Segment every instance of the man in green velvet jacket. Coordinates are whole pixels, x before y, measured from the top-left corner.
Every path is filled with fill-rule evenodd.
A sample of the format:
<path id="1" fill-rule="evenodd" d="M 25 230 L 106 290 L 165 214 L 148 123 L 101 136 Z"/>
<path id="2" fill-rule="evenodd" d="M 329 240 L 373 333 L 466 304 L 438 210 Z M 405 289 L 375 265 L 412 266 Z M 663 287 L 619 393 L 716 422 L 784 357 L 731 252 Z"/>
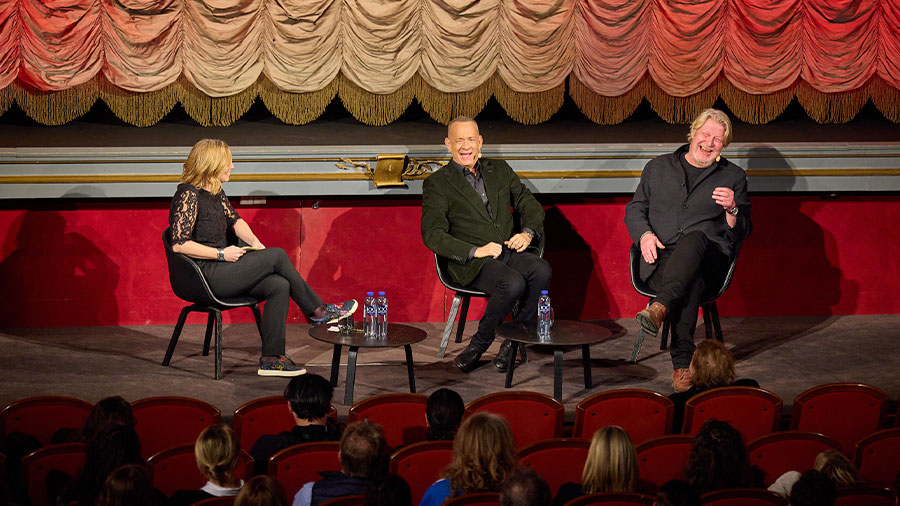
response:
<path id="1" fill-rule="evenodd" d="M 439 255 L 448 259 L 448 272 L 455 282 L 490 294 L 489 300 L 476 332 L 467 348 L 455 358 L 454 364 L 465 373 L 478 367 L 480 358 L 494 340 L 496 328 L 519 300 L 516 322 L 531 323 L 535 322 L 539 292 L 548 288 L 551 272 L 549 264 L 538 256 L 524 250 L 543 232 L 544 213 L 540 204 L 504 160 L 481 159 L 482 138 L 475 120 L 459 117 L 450 122 L 445 144 L 451 153 L 451 161 L 426 179 L 423 186 L 421 232 L 425 245 Z M 508 366 L 510 342 L 504 342 L 492 364 L 503 373 Z M 515 230 L 512 208 L 519 217 L 522 230 Z"/>

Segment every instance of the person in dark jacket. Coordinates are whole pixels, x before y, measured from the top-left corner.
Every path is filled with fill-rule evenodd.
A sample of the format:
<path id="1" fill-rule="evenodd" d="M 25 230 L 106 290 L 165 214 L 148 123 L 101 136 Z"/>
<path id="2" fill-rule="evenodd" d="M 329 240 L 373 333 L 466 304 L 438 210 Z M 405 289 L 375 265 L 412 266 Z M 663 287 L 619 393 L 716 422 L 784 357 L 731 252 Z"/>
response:
<path id="1" fill-rule="evenodd" d="M 249 451 L 254 460 L 254 474 L 264 474 L 268 471 L 269 458 L 282 449 L 302 443 L 324 441 L 337 441 L 340 437 L 340 429 L 326 416 L 330 409 L 333 396 L 333 387 L 329 381 L 319 375 L 311 373 L 292 378 L 283 392 L 287 402 L 287 408 L 291 413 L 297 425 L 290 430 L 278 434 L 261 436 Z"/>
<path id="2" fill-rule="evenodd" d="M 382 427 L 368 418 L 347 425 L 341 439 L 339 456 L 341 465 L 341 472 L 329 471 L 320 472 L 322 479 L 304 484 L 294 497 L 293 506 L 316 506 L 324 502 L 340 497 L 365 494 L 375 479 L 383 471 L 385 442 Z"/>
<path id="3" fill-rule="evenodd" d="M 653 158 L 644 168 L 632 201 L 625 207 L 625 223 L 629 234 L 641 253 L 640 276 L 657 294 L 648 307 L 637 314 L 642 331 L 655 336 L 667 316 L 671 324 L 672 339 L 670 349 L 673 366 L 672 384 L 676 392 L 690 389 L 689 363 L 694 350 L 693 335 L 704 289 L 724 280 L 731 258 L 736 255 L 742 241 L 750 235 L 752 228 L 750 217 L 751 209 L 745 172 L 739 167 L 720 156 L 733 137 L 731 123 L 726 113 L 715 109 L 705 109 L 692 123 L 688 137 L 689 144 L 680 147 L 673 153 Z"/>
<path id="4" fill-rule="evenodd" d="M 423 184 L 421 234 L 425 245 L 438 255 L 449 260 L 447 270 L 454 282 L 489 294 L 488 302 L 476 332 L 467 348 L 455 358 L 454 365 L 466 374 L 479 366 L 481 356 L 493 343 L 496 328 L 519 302 L 519 308 L 514 321 L 527 324 L 535 322 L 540 291 L 548 289 L 551 272 L 550 264 L 537 255 L 525 251 L 536 236 L 542 235 L 544 214 L 542 206 L 504 160 L 481 158 L 482 137 L 474 120 L 459 116 L 450 122 L 445 144 L 451 155 L 451 161 L 428 177 Z M 501 372 L 506 371 L 513 342 L 505 341 L 492 364 Z M 515 226 L 511 207 L 519 217 L 521 225 Z"/>

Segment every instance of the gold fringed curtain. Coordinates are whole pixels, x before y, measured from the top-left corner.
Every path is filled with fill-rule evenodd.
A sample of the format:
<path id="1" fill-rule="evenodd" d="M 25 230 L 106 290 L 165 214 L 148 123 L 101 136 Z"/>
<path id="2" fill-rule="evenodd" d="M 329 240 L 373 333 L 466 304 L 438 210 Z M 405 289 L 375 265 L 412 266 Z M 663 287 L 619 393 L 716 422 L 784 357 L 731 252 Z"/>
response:
<path id="1" fill-rule="evenodd" d="M 795 98 L 811 118 L 821 122 L 847 122 L 870 100 L 889 120 L 900 123 L 900 0 L 786 0 L 782 2 L 755 0 L 479 0 L 247 0 L 224 2 L 217 0 L 7 0 L 0 3 L 0 114 L 16 103 L 30 117 L 43 124 L 62 124 L 85 114 L 99 97 L 122 121 L 144 127 L 158 122 L 178 103 L 201 125 L 228 125 L 239 119 L 258 97 L 273 115 L 287 123 L 300 124 L 315 120 L 337 96 L 354 117 L 366 124 L 383 125 L 396 120 L 415 99 L 434 120 L 445 123 L 458 114 L 475 116 L 493 96 L 513 119 L 529 125 L 545 121 L 561 108 L 566 92 L 590 120 L 607 125 L 624 121 L 644 99 L 666 121 L 683 122 L 721 97 L 739 119 L 757 124 L 773 120 Z"/>

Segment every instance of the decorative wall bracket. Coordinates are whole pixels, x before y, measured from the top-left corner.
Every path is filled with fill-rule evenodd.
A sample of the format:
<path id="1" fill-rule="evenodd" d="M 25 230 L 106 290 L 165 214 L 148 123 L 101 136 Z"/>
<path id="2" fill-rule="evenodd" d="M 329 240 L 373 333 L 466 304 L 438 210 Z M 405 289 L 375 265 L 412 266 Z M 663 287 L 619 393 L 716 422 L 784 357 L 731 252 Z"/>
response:
<path id="1" fill-rule="evenodd" d="M 347 171 L 353 168 L 360 168 L 372 178 L 376 188 L 391 187 L 407 187 L 403 179 L 421 179 L 449 162 L 444 161 L 427 159 L 419 160 L 409 157 L 404 154 L 379 154 L 376 158 L 376 165 L 374 170 L 368 162 L 360 162 L 349 159 L 342 159 L 342 163 L 336 163 L 337 167 Z"/>

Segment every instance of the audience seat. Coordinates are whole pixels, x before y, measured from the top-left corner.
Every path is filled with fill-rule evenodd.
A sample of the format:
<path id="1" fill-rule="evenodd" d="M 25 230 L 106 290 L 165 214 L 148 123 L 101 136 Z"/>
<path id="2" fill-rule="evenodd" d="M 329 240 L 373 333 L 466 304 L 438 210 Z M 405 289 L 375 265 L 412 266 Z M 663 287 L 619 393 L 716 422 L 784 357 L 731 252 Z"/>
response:
<path id="1" fill-rule="evenodd" d="M 249 451 L 262 435 L 271 435 L 290 430 L 296 425 L 290 409 L 288 402 L 282 394 L 255 399 L 247 402 L 236 409 L 233 418 L 233 427 L 235 435 L 241 448 Z M 335 421 L 337 420 L 337 411 L 332 405 L 326 416 Z"/>
<path id="2" fill-rule="evenodd" d="M 554 497 L 562 485 L 568 482 L 580 483 L 583 469 L 588 453 L 590 442 L 583 439 L 558 438 L 540 441 L 527 445 L 519 450 L 517 455 L 522 465 L 532 468 L 541 475 L 548 484 Z"/>
<path id="3" fill-rule="evenodd" d="M 616 506 L 652 506 L 655 500 L 650 496 L 637 493 L 607 492 L 605 493 L 598 493 L 585 495 L 568 502 L 565 506 L 586 506 L 593 505 Z"/>
<path id="4" fill-rule="evenodd" d="M 153 486 L 169 497 L 175 492 L 181 490 L 193 490 L 198 489 L 205 485 L 207 481 L 198 468 L 193 444 L 169 448 L 150 457 L 147 461 L 147 466 Z M 245 451 L 241 450 L 238 464 L 236 470 L 236 478 L 247 481 L 253 475 L 253 458 Z"/>
<path id="5" fill-rule="evenodd" d="M 736 488 L 734 489 L 726 489 L 709 492 L 701 496 L 701 506 L 787 506 L 788 502 L 783 497 L 776 493 L 764 489 L 744 488 Z"/>
<path id="6" fill-rule="evenodd" d="M 77 398 L 64 396 L 33 396 L 15 401 L 5 406 L 0 412 L 0 442 L 4 441 L 7 435 L 14 432 L 20 432 L 34 437 L 43 445 L 49 444 L 54 433 L 61 428 L 80 428 L 93 407 L 89 402 Z"/>
<path id="7" fill-rule="evenodd" d="M 481 492 L 463 495 L 455 498 L 450 498 L 445 501 L 442 506 L 496 506 L 500 504 L 499 500 L 500 496 L 498 492 Z"/>
<path id="8" fill-rule="evenodd" d="M 710 418 L 727 422 L 740 432 L 745 443 L 778 430 L 781 422 L 783 402 L 781 398 L 772 392 L 759 388 L 740 386 L 731 386 L 707 390 L 690 398 L 685 406 L 683 433 L 695 435 L 699 432 L 704 422 Z"/>
<path id="9" fill-rule="evenodd" d="M 869 385 L 853 383 L 833 383 L 813 387 L 799 394 L 794 401 L 791 422 L 791 429 L 796 430 L 821 433 L 834 439 L 840 443 L 842 452 L 852 459 L 856 442 L 884 427 L 887 415 L 888 395 L 880 389 Z"/>
<path id="10" fill-rule="evenodd" d="M 891 428 L 876 432 L 863 439 L 857 443 L 854 463 L 862 476 L 871 482 L 882 484 L 893 485 L 894 481 L 900 474 L 900 428 Z"/>
<path id="11" fill-rule="evenodd" d="M 366 502 L 366 498 L 365 495 L 351 495 L 349 496 L 339 497 L 322 503 L 318 506 L 364 506 Z"/>
<path id="12" fill-rule="evenodd" d="M 673 402 L 667 397 L 657 392 L 643 389 L 617 389 L 594 394 L 578 403 L 575 410 L 573 437 L 587 439 L 591 439 L 595 431 L 603 426 L 616 425 L 622 427 L 629 435 L 635 446 L 649 439 L 671 433 L 673 421 Z"/>
<path id="13" fill-rule="evenodd" d="M 412 443 L 424 441 L 427 430 L 426 407 L 428 400 L 428 396 L 416 393 L 390 393 L 374 396 L 356 403 L 350 409 L 348 415 L 348 423 L 367 418 L 381 425 L 384 429 L 385 442 L 389 448 L 394 449 Z"/>
<path id="14" fill-rule="evenodd" d="M 235 497 L 225 496 L 227 497 L 213 497 L 201 500 L 192 504 L 191 506 L 233 506 L 235 501 Z"/>
<path id="15" fill-rule="evenodd" d="M 289 447 L 282 450 L 270 457 L 268 468 L 268 474 L 276 479 L 284 487 L 289 503 L 293 500 L 294 496 L 305 483 L 320 479 L 319 471 L 341 471 L 339 456 L 340 443 L 336 441 L 305 443 Z"/>
<path id="16" fill-rule="evenodd" d="M 453 456 L 453 441 L 425 441 L 411 444 L 397 450 L 390 456 L 389 465 L 389 472 L 398 475 L 406 480 L 410 487 L 413 504 L 419 504 L 427 488 L 440 478 L 441 471 L 449 465 Z"/>
<path id="17" fill-rule="evenodd" d="M 466 416 L 482 411 L 490 412 L 503 416 L 509 423 L 513 433 L 517 447 L 521 448 L 530 443 L 542 440 L 561 437 L 564 415 L 564 406 L 552 397 L 543 393 L 524 391 L 504 391 L 485 395 L 470 402 L 466 407 Z"/>
<path id="18" fill-rule="evenodd" d="M 47 498 L 47 489 L 46 478 L 49 471 L 58 470 L 64 472 L 73 477 L 77 476 L 84 464 L 86 447 L 85 443 L 63 443 L 46 446 L 38 449 L 23 457 L 21 464 L 22 481 L 25 487 L 32 506 L 50 506 L 55 504 L 55 499 Z"/>
<path id="19" fill-rule="evenodd" d="M 637 446 L 636 448 L 640 479 L 660 488 L 666 482 L 673 479 L 680 479 L 692 447 L 693 435 L 668 435 L 649 440 Z"/>
<path id="20" fill-rule="evenodd" d="M 895 506 L 897 502 L 897 497 L 895 492 L 891 489 L 886 487 L 872 486 L 859 486 L 857 487 L 842 489 L 838 489 L 835 506 Z"/>
<path id="21" fill-rule="evenodd" d="M 839 449 L 840 446 L 838 442 L 821 434 L 797 431 L 783 431 L 765 435 L 756 439 L 747 444 L 747 452 L 750 464 L 759 467 L 763 472 L 766 486 L 770 485 L 785 472 L 793 470 L 802 472 L 812 468 L 817 455 L 823 451 L 830 449 Z"/>
<path id="22" fill-rule="evenodd" d="M 193 445 L 201 431 L 205 428 L 221 421 L 220 411 L 215 406 L 198 399 L 174 396 L 162 396 L 141 399 L 131 403 L 136 423 L 135 428 L 140 438 L 142 454 L 146 458 L 168 448 L 184 445 Z"/>

